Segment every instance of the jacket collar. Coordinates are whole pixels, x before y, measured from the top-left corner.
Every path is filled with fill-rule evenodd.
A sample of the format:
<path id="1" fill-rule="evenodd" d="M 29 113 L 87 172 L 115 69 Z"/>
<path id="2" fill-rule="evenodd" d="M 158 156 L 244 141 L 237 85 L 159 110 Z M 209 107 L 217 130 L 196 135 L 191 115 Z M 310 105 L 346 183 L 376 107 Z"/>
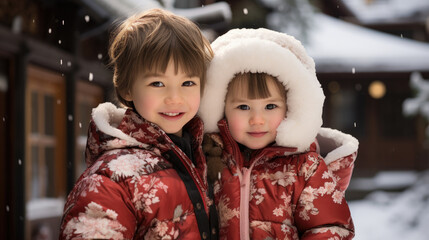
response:
<path id="1" fill-rule="evenodd" d="M 173 144 L 173 143 L 166 133 L 157 125 L 153 123 L 148 121 L 131 109 L 127 109 L 124 115 L 122 122 L 118 128 L 124 133 L 132 137 L 140 143 L 144 143 L 151 146 L 155 146 L 163 150 L 166 149 L 170 149 L 169 145 Z M 191 134 L 193 140 L 192 144 L 197 144 L 201 145 L 202 139 L 203 130 L 203 126 L 202 121 L 197 117 L 195 117 L 183 127 L 185 131 Z"/>
<path id="2" fill-rule="evenodd" d="M 86 160 L 87 166 L 92 165 L 100 155 L 107 151 L 117 149 L 134 147 L 138 148 L 147 149 L 152 151 L 159 155 L 165 151 L 171 150 L 175 145 L 163 130 L 156 125 L 146 120 L 134 111 L 129 109 L 118 108 L 111 103 L 103 103 L 93 110 L 88 135 L 86 154 Z M 187 132 L 191 134 L 193 140 L 192 145 L 201 146 L 203 133 L 203 123 L 198 117 L 194 117 L 191 121 L 186 124 L 184 128 Z"/>

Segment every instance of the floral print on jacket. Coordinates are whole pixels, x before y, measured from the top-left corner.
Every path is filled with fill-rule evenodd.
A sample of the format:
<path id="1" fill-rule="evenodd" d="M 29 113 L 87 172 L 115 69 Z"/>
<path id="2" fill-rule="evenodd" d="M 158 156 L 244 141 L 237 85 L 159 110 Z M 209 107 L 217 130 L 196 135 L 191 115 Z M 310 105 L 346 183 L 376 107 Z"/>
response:
<path id="1" fill-rule="evenodd" d="M 272 145 L 265 148 L 248 153 L 241 154 L 239 146 L 232 138 L 229 132 L 226 120 L 221 120 L 218 125 L 221 134 L 208 134 L 222 149 L 222 159 L 224 166 L 220 171 L 215 182 L 215 203 L 219 211 L 220 225 L 220 239 L 352 239 L 354 235 L 354 228 L 348 206 L 344 196 L 350 177 L 345 175 L 345 179 L 341 179 L 342 169 L 350 175 L 356 153 L 344 157 L 335 161 L 331 168 L 327 167 L 324 160 L 316 150 L 316 144 L 312 144 L 308 151 L 294 155 L 296 149 Z"/>
<path id="2" fill-rule="evenodd" d="M 195 164 L 171 141 L 165 133 L 155 125 L 145 120 L 132 110 L 124 111 L 115 107 L 109 103 L 104 103 L 97 108 L 102 114 L 94 115 L 90 125 L 86 153 L 87 169 L 77 181 L 66 202 L 61 227 L 60 239 L 200 239 L 201 235 L 198 226 L 193 204 L 189 197 L 184 184 L 173 165 L 168 159 L 169 154 L 175 154 L 187 169 L 189 175 L 197 187 L 202 199 L 201 205 L 208 216 L 208 208 L 212 204 L 207 195 L 206 166 L 201 147 L 203 128 L 202 121 L 198 118 L 193 119 L 184 127 L 193 137 L 193 145 Z"/>

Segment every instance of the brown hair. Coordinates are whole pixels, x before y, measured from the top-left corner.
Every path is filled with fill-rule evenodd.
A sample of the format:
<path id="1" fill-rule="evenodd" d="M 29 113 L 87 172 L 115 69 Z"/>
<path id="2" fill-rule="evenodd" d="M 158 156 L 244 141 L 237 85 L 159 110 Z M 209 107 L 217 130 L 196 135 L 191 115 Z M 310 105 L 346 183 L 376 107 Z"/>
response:
<path id="1" fill-rule="evenodd" d="M 202 34 L 199 28 L 192 21 L 161 9 L 152 9 L 130 17 L 120 24 L 113 33 L 111 39 L 109 54 L 114 71 L 113 80 L 116 96 L 121 104 L 133 108 L 133 103 L 124 99 L 123 95 L 128 93 L 139 74 L 165 72 L 170 59 L 174 61 L 175 72 L 177 73 L 179 66 L 190 76 L 196 76 L 200 77 L 201 94 L 203 92 L 206 79 L 205 75 L 207 66 L 213 57 L 213 52 L 208 41 Z"/>
<path id="2" fill-rule="evenodd" d="M 250 99 L 261 99 L 270 97 L 271 95 L 268 88 L 267 81 L 273 81 L 280 92 L 281 95 L 286 102 L 286 91 L 285 87 L 277 78 L 270 75 L 266 73 L 256 73 L 246 72 L 244 73 L 240 73 L 235 75 L 234 77 L 228 85 L 227 91 L 227 95 L 237 93 L 237 91 L 241 91 Z"/>

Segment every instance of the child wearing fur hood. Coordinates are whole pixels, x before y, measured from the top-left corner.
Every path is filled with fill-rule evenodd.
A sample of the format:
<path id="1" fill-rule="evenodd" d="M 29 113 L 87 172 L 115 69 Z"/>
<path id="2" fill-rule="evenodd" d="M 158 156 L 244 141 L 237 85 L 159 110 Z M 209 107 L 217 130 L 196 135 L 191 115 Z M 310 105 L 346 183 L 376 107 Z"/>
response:
<path id="1" fill-rule="evenodd" d="M 221 36 L 211 44 L 215 55 L 208 68 L 206 88 L 202 99 L 199 113 L 205 124 L 206 137 L 203 147 L 208 154 L 209 180 L 214 182 L 215 203 L 219 212 L 220 227 L 219 231 L 220 239 L 351 239 L 354 235 L 354 227 L 344 193 L 348 185 L 357 153 L 358 143 L 354 137 L 332 129 L 322 128 L 322 110 L 324 99 L 323 91 L 316 77 L 314 61 L 306 53 L 300 42 L 289 35 L 265 29 L 234 29 Z"/>

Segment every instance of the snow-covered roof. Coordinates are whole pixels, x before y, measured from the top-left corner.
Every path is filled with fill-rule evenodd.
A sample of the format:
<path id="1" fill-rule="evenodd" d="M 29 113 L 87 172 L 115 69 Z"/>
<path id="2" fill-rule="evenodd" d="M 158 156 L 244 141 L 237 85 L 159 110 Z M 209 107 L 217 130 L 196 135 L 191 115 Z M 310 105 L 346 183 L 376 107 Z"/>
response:
<path id="1" fill-rule="evenodd" d="M 429 44 L 415 41 L 387 34 L 357 26 L 323 14 L 309 10 L 304 12 L 312 17 L 310 28 L 307 32 L 307 39 L 303 43 L 309 54 L 315 59 L 317 72 L 373 72 L 416 71 L 429 71 Z M 202 7 L 179 9 L 173 7 L 174 0 L 163 0 L 164 6 L 155 0 L 124 0 L 120 1 L 114 0 L 93 0 L 93 2 L 102 7 L 114 18 L 123 18 L 138 12 L 152 8 L 164 8 L 178 14 L 186 17 L 197 22 L 206 20 L 223 19 L 228 22 L 232 19 L 230 6 L 224 2 L 216 2 Z M 429 4 L 428 0 L 410 0 L 406 1 L 400 0 L 385 0 L 381 1 L 374 1 L 373 8 L 376 4 L 389 3 L 399 9 L 412 7 L 422 9 Z M 278 17 L 268 18 L 268 21 L 277 21 L 279 25 L 299 26 L 279 17 L 283 14 L 277 14 Z M 344 0 L 349 4 L 363 2 L 363 0 Z M 278 0 L 269 0 L 275 3 L 283 3 Z M 286 32 L 294 36 L 293 32 Z"/>
<path id="2" fill-rule="evenodd" d="M 429 44 L 416 41 L 368 29 L 319 13 L 315 13 L 313 23 L 308 31 L 308 37 L 307 41 L 303 43 L 307 50 L 310 56 L 314 58 L 318 72 L 366 72 L 425 71 L 429 71 Z"/>
<path id="3" fill-rule="evenodd" d="M 429 1 L 427 0 L 374 0 L 370 2 L 366 0 L 344 0 L 342 1 L 345 5 L 357 18 L 357 19 L 363 23 L 391 22 L 395 22 L 413 19 L 415 20 L 424 21 L 429 17 Z"/>
<path id="4" fill-rule="evenodd" d="M 191 20 L 196 22 L 219 21 L 230 22 L 232 17 L 231 10 L 229 6 L 226 2 L 216 2 L 202 7 L 181 9 L 173 7 L 174 0 L 163 0 L 164 6 L 159 2 L 155 0 L 120 0 L 122 1 L 114 0 L 93 0 L 93 4 L 94 3 L 101 7 L 109 13 L 112 18 L 125 18 L 132 15 L 142 11 L 154 8 L 162 8 L 170 11 L 178 15 L 186 17 Z"/>

